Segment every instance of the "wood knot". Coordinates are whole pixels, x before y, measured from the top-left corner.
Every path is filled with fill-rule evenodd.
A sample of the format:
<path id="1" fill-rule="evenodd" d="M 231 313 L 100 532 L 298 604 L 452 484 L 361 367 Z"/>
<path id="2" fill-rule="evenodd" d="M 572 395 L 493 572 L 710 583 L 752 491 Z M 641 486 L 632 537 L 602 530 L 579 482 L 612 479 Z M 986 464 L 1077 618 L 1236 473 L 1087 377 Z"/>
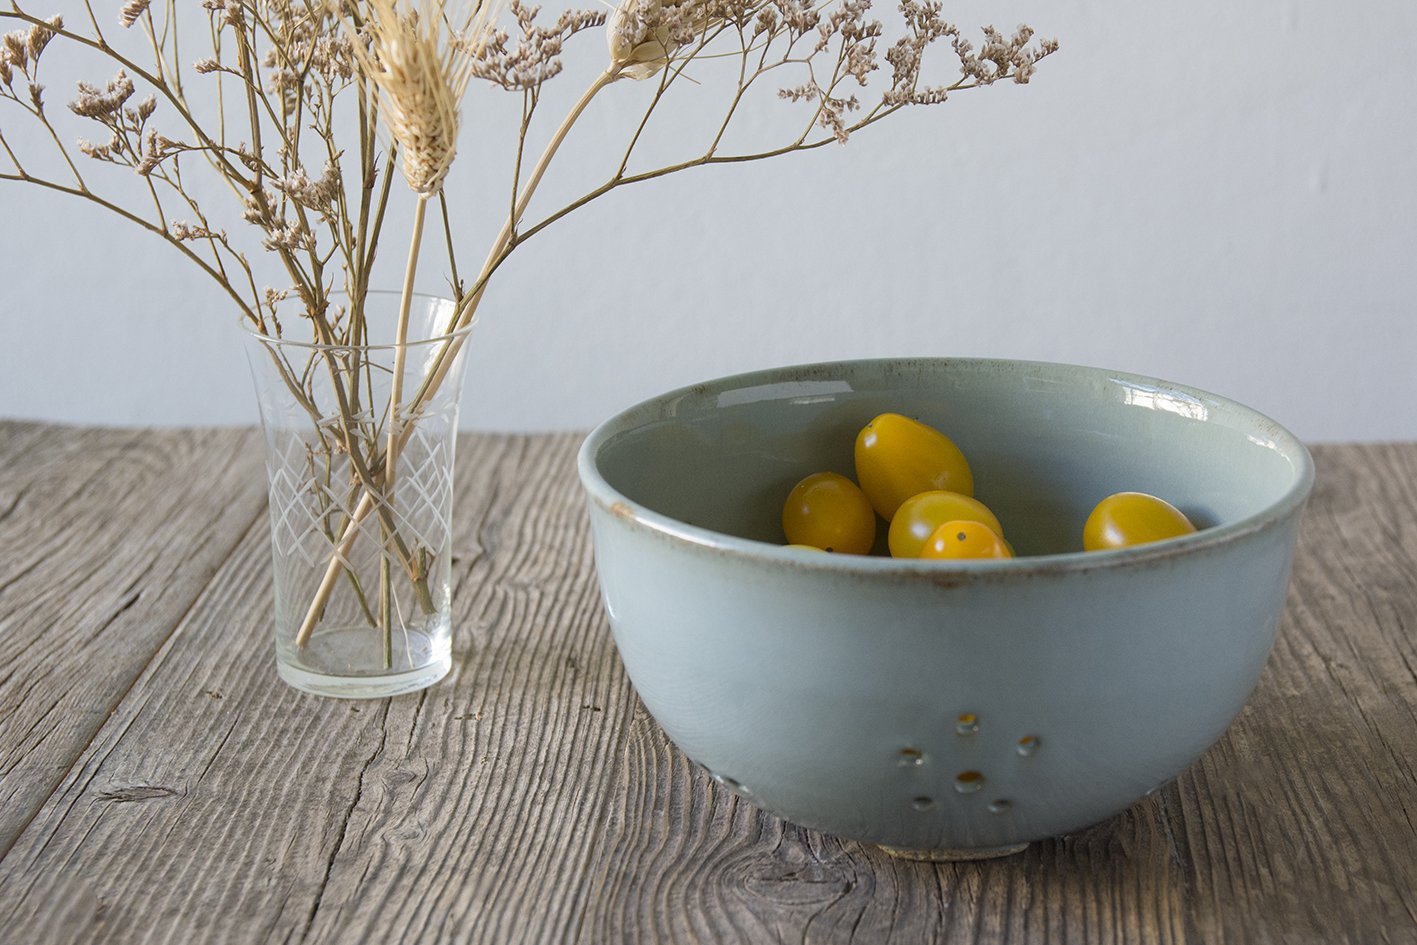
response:
<path id="1" fill-rule="evenodd" d="M 121 803 L 145 801 L 180 796 L 181 792 L 175 789 L 163 786 L 136 785 L 100 792 L 98 799 L 102 801 Z"/>
<path id="2" fill-rule="evenodd" d="M 419 771 L 406 767 L 397 767 L 390 770 L 383 775 L 383 781 L 389 787 L 394 789 L 423 780 L 427 774 L 427 770 Z"/>
<path id="3" fill-rule="evenodd" d="M 817 906 L 837 902 L 857 885 L 858 877 L 850 862 L 813 847 L 796 827 L 785 832 L 779 844 L 773 849 L 740 861 L 736 868 L 742 890 L 746 893 L 777 905 L 790 907 Z"/>
<path id="4" fill-rule="evenodd" d="M 741 881 L 744 890 L 757 898 L 783 906 L 798 907 L 820 905 L 838 901 L 854 887 L 856 880 L 852 872 L 835 864 L 813 859 L 795 863 L 769 859 L 745 866 Z"/>

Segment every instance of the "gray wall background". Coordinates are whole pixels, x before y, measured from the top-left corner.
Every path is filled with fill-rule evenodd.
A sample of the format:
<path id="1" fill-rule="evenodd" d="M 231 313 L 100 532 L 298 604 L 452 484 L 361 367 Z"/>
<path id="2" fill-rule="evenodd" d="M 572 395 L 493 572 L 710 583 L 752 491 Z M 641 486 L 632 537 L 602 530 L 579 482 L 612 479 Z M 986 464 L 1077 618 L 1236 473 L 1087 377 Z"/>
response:
<path id="1" fill-rule="evenodd" d="M 946 9 L 962 27 L 1027 22 L 1064 45 L 1029 86 L 999 85 L 891 119 L 841 146 L 763 163 L 698 170 L 612 193 L 521 247 L 492 284 L 475 338 L 463 416 L 468 429 L 583 429 L 643 396 L 724 373 L 822 359 L 900 355 L 999 356 L 1075 362 L 1151 374 L 1211 389 L 1258 407 L 1309 440 L 1417 438 L 1417 190 L 1414 186 L 1417 99 L 1410 67 L 1417 6 L 1396 0 L 1364 0 L 1337 6 L 1310 0 L 1105 4 L 1057 0 L 1003 4 L 968 1 Z M 0 416 L 108 424 L 226 424 L 255 422 L 239 329 L 225 297 L 165 244 L 80 201 L 0 182 Z M 475 86 L 465 103 L 464 145 L 450 186 L 466 266 L 480 260 L 499 220 L 517 103 L 507 94 Z M 624 82 L 602 96 L 568 142 L 536 205 L 546 213 L 605 178 L 648 91 Z M 657 123 L 647 154 L 668 159 L 698 153 L 711 130 L 707 110 L 725 91 L 708 71 Z M 604 61 L 601 36 L 581 36 L 544 106 L 544 119 L 557 117 Z M 767 97 L 743 115 L 742 141 L 768 140 L 801 112 Z M 48 99 L 57 111 L 70 98 L 65 61 L 92 81 L 107 70 L 56 55 Z M 45 143 L 6 109 L 0 119 L 35 154 Z M 426 255 L 419 288 L 439 291 L 439 255 Z M 403 228 L 392 228 L 384 258 L 403 257 Z"/>

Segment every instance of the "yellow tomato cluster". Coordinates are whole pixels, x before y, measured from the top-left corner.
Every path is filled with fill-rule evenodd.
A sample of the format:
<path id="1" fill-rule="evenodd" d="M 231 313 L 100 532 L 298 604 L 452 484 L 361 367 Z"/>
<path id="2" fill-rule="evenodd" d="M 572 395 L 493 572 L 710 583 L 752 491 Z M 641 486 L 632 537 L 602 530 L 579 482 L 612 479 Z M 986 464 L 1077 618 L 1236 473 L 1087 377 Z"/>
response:
<path id="1" fill-rule="evenodd" d="M 842 553 L 868 554 L 876 542 L 878 517 L 889 522 L 888 543 L 892 556 L 932 558 L 1012 557 L 998 520 L 988 508 L 973 498 L 973 477 L 967 461 L 957 446 L 939 430 L 899 414 L 885 412 L 871 421 L 858 434 L 855 445 L 855 481 L 834 472 L 819 472 L 806 477 L 793 488 L 783 507 L 782 524 L 789 544 Z"/>
<path id="2" fill-rule="evenodd" d="M 892 557 L 944 559 L 1012 558 L 1014 554 L 997 517 L 973 496 L 973 475 L 964 455 L 949 437 L 922 422 L 894 413 L 883 413 L 872 420 L 859 432 L 854 446 L 856 481 L 834 472 L 817 472 L 794 485 L 783 507 L 782 524 L 789 546 L 840 553 L 869 554 L 877 539 L 878 516 L 888 522 L 887 543 Z M 1165 501 L 1143 493 L 1129 492 L 1109 496 L 1096 505 L 1084 527 L 1083 546 L 1088 551 L 1120 548 L 1169 538 L 1196 531 L 1183 514 Z"/>

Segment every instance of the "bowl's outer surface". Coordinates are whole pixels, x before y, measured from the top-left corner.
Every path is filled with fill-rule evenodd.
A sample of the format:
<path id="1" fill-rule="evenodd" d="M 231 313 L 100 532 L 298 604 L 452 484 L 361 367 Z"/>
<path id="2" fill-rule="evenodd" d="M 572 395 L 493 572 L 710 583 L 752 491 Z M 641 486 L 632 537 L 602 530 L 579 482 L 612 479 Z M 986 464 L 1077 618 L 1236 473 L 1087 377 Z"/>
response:
<path id="1" fill-rule="evenodd" d="M 1018 362 L 912 359 L 815 365 L 726 379 L 657 398 L 611 419 L 588 438 L 581 455 L 602 592 L 621 657 L 646 707 L 685 753 L 765 808 L 801 824 L 851 838 L 916 849 L 994 847 L 1068 832 L 1120 811 L 1181 771 L 1220 736 L 1252 690 L 1275 635 L 1312 466 L 1302 446 L 1273 422 L 1241 406 L 1192 389 L 1100 370 Z M 1041 557 L 963 565 L 826 555 L 781 548 L 777 517 L 783 495 L 800 476 L 828 467 L 851 475 L 851 444 L 858 427 L 885 409 L 914 415 L 954 437 L 974 465 L 979 496 L 996 511 L 1018 549 Z M 1123 488 L 1170 496 L 1206 529 L 1194 536 L 1141 549 L 1095 554 L 1069 553 L 1092 503 Z"/>

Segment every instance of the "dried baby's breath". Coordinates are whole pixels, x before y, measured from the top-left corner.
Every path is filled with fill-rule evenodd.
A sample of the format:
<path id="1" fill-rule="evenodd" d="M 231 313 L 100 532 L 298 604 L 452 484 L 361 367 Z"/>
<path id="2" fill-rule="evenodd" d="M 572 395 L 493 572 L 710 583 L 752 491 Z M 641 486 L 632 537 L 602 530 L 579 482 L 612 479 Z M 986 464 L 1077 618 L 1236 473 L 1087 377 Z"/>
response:
<path id="1" fill-rule="evenodd" d="M 78 83 L 78 95 L 68 106 L 73 113 L 83 117 L 100 119 L 110 117 L 119 111 L 136 90 L 134 84 L 125 71 L 120 70 L 113 79 L 108 82 L 106 88 L 101 90 L 85 82 Z"/>
<path id="2" fill-rule="evenodd" d="M 290 251 L 299 251 L 306 250 L 313 246 L 313 235 L 299 223 L 282 222 L 269 227 L 268 234 L 261 245 L 269 251 L 285 250 Z"/>
<path id="3" fill-rule="evenodd" d="M 285 178 L 272 182 L 275 188 L 297 202 L 324 215 L 335 213 L 335 204 L 342 187 L 341 172 L 337 162 L 331 160 L 326 163 L 320 176 L 313 180 L 302 166 Z"/>
<path id="4" fill-rule="evenodd" d="M 28 65 L 27 39 L 29 31 L 21 30 L 4 33 L 2 46 L 0 46 L 0 55 L 5 63 L 19 69 L 23 69 Z"/>
<path id="5" fill-rule="evenodd" d="M 50 18 L 47 25 L 34 25 L 26 38 L 26 49 L 31 61 L 37 61 L 44 49 L 56 34 L 56 30 L 62 26 L 62 18 L 56 15 Z"/>
<path id="6" fill-rule="evenodd" d="M 601 11 L 564 10 L 550 26 L 539 26 L 536 21 L 541 7 L 528 6 L 517 0 L 512 0 L 507 9 L 516 21 L 519 35 L 514 45 L 511 36 L 506 30 L 494 30 L 475 58 L 473 74 L 508 90 L 531 91 L 562 72 L 561 53 L 566 42 L 574 35 L 586 29 L 603 25 L 607 18 Z"/>
<path id="7" fill-rule="evenodd" d="M 210 230 L 206 226 L 175 220 L 170 222 L 169 229 L 175 239 L 182 241 L 224 239 L 226 233 Z"/>
<path id="8" fill-rule="evenodd" d="M 132 27 L 149 8 L 151 0 L 128 0 L 120 12 L 120 23 L 126 28 Z"/>
<path id="9" fill-rule="evenodd" d="M 222 25 L 236 29 L 241 29 L 245 27 L 247 21 L 240 0 L 203 0 L 202 8 L 216 15 Z"/>
<path id="10" fill-rule="evenodd" d="M 40 57 L 46 47 L 63 26 L 62 15 L 53 15 L 46 21 L 36 21 L 29 28 L 7 32 L 0 39 L 0 61 L 7 67 L 4 85 L 10 85 L 13 79 L 13 70 L 18 70 L 26 75 L 33 76 Z"/>

